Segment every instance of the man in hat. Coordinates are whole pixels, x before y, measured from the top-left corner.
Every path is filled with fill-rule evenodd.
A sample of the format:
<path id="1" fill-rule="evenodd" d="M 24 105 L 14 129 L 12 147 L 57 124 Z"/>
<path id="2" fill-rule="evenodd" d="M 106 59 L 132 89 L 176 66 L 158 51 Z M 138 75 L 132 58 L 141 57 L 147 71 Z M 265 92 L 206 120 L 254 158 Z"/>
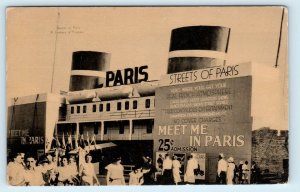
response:
<path id="1" fill-rule="evenodd" d="M 217 183 L 220 184 L 226 184 L 226 178 L 228 165 L 227 163 L 224 159 L 224 157 L 225 157 L 223 153 L 220 153 L 219 156 L 219 158 L 217 170 Z"/>

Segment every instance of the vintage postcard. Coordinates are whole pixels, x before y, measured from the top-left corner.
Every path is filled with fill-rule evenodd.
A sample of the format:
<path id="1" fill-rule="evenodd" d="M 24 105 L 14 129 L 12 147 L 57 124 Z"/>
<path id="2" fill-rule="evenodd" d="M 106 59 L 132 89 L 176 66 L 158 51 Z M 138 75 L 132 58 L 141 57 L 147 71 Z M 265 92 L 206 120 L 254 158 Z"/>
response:
<path id="1" fill-rule="evenodd" d="M 226 184 L 231 185 L 288 183 L 289 158 L 288 143 L 288 56 L 287 36 L 288 9 L 280 6 L 197 7 L 10 7 L 6 9 L 7 94 L 7 184 L 15 186 L 126 185 L 147 185 Z"/>

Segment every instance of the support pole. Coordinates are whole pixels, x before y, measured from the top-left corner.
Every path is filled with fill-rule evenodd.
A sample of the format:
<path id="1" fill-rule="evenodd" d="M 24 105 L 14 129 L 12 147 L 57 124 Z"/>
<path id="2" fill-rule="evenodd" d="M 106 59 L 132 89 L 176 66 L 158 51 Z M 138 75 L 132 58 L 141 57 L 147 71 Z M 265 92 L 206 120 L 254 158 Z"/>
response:
<path id="1" fill-rule="evenodd" d="M 104 121 L 101 121 L 100 123 L 100 127 L 101 133 L 100 131 L 101 136 L 100 134 L 100 140 L 103 141 L 104 137 Z"/>
<path id="2" fill-rule="evenodd" d="M 129 122 L 129 140 L 132 140 L 132 128 L 133 124 L 132 123 L 132 119 L 130 119 Z"/>

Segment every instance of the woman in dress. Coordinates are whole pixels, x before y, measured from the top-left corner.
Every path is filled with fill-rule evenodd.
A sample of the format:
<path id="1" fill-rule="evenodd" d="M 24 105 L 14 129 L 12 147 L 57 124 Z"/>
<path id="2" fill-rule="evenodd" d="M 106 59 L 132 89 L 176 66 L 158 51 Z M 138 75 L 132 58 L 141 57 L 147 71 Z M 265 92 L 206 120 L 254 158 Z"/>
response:
<path id="1" fill-rule="evenodd" d="M 82 185 L 100 185 L 94 170 L 94 166 L 91 162 L 92 160 L 92 156 L 89 154 L 88 153 L 85 157 L 86 162 L 81 164 L 79 170 L 79 176 L 80 176 L 82 181 Z"/>
<path id="2" fill-rule="evenodd" d="M 173 173 L 174 182 L 176 185 L 180 182 L 181 182 L 180 172 L 181 164 L 176 155 L 173 157 L 173 161 L 172 163 L 173 171 L 172 169 Z"/>
<path id="3" fill-rule="evenodd" d="M 235 166 L 233 157 L 229 157 L 227 161 L 228 162 L 227 175 L 227 184 L 231 185 L 232 183 L 233 185 L 233 181 L 235 174 L 235 167 L 237 166 Z"/>
<path id="4" fill-rule="evenodd" d="M 68 164 L 68 160 L 66 156 L 63 156 L 61 159 L 61 167 L 60 165 L 57 169 L 58 173 L 58 186 L 67 185 L 69 185 L 69 182 L 71 182 L 71 177 L 69 168 Z"/>
<path id="5" fill-rule="evenodd" d="M 141 169 L 141 168 L 134 167 L 132 172 L 129 173 L 130 178 L 129 179 L 129 185 L 142 185 L 144 181 L 143 178 L 143 173 Z"/>
<path id="6" fill-rule="evenodd" d="M 189 156 L 188 158 L 186 171 L 184 177 L 184 181 L 189 184 L 194 184 L 195 182 L 195 175 L 194 170 L 198 168 L 198 164 L 197 160 L 193 157 L 193 155 Z"/>
<path id="7" fill-rule="evenodd" d="M 107 181 L 107 185 L 125 185 L 125 179 L 123 174 L 124 172 L 124 168 L 122 164 L 121 163 L 121 158 L 119 157 L 120 158 L 115 158 L 112 163 L 105 167 L 105 168 L 107 171 L 107 175 L 106 179 Z"/>

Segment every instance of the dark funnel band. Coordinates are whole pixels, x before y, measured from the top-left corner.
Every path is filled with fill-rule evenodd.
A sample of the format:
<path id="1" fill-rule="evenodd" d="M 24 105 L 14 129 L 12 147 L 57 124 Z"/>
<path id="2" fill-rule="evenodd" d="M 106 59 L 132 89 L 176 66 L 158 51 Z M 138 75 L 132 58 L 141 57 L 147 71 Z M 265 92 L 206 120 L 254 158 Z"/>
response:
<path id="1" fill-rule="evenodd" d="M 108 70 L 109 64 L 110 54 L 102 52 L 83 51 L 73 52 L 72 63 L 72 70 L 87 70 L 104 71 Z"/>
<path id="2" fill-rule="evenodd" d="M 169 51 L 182 50 L 209 50 L 216 51 L 227 52 L 228 40 L 229 40 L 230 28 L 217 26 L 188 26 L 190 27 L 185 27 L 179 28 L 172 30 L 171 39 L 171 41 Z"/>
<path id="3" fill-rule="evenodd" d="M 84 51 L 73 52 L 72 63 L 72 72 L 70 73 L 77 71 L 76 75 L 71 75 L 70 80 L 69 90 L 72 91 L 76 91 L 93 89 L 98 88 L 99 84 L 103 83 L 104 82 L 104 78 L 96 75 L 92 72 L 106 71 L 110 69 L 109 68 L 110 55 L 111 54 L 102 52 Z"/>

